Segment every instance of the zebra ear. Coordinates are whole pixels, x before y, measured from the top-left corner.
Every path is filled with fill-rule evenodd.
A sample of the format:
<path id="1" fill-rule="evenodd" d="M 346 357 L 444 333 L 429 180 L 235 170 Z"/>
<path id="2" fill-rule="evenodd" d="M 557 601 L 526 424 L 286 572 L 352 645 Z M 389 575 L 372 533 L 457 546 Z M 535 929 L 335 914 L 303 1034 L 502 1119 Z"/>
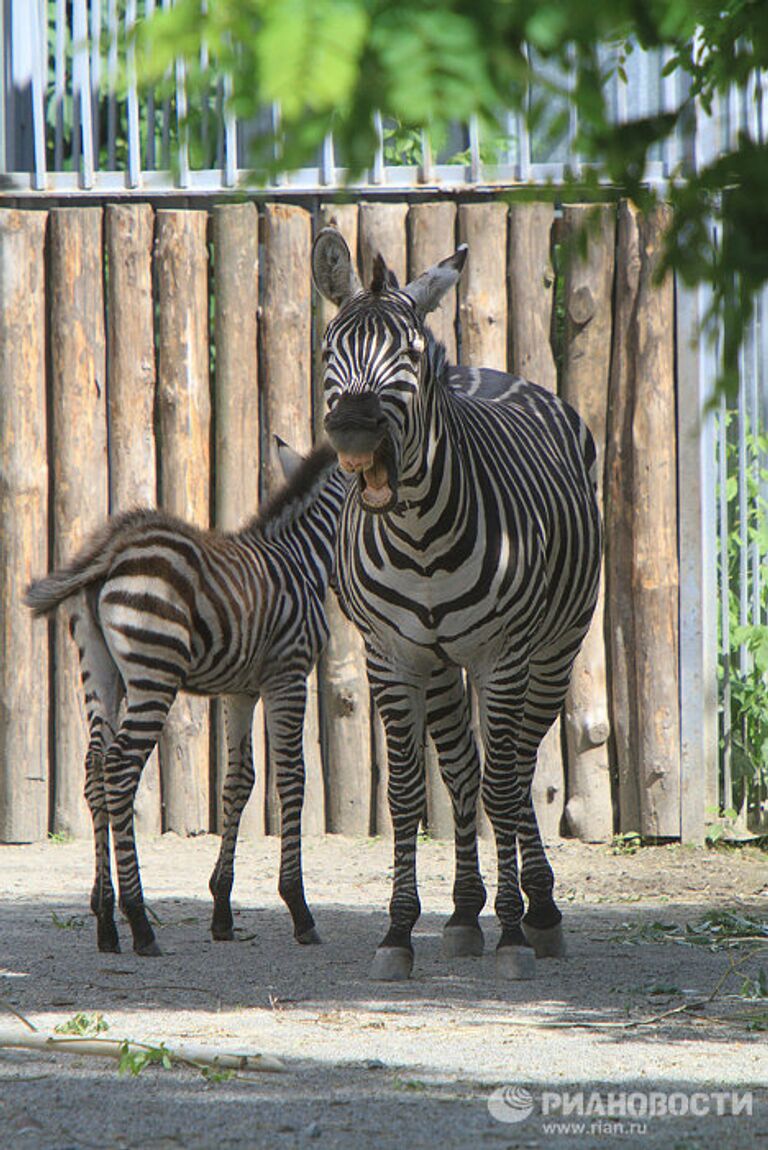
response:
<path id="1" fill-rule="evenodd" d="M 412 300 L 419 314 L 424 316 L 436 309 L 445 294 L 458 282 L 466 260 L 468 249 L 466 244 L 462 244 L 453 255 L 435 265 L 407 285 L 403 290 Z"/>
<path id="2" fill-rule="evenodd" d="M 277 435 L 274 438 L 279 461 L 285 481 L 290 481 L 305 461 L 303 456 Z"/>
<path id="3" fill-rule="evenodd" d="M 332 224 L 320 230 L 314 242 L 312 254 L 312 272 L 314 282 L 318 290 L 326 299 L 340 307 L 351 298 L 362 290 L 347 244 L 338 228 Z"/>

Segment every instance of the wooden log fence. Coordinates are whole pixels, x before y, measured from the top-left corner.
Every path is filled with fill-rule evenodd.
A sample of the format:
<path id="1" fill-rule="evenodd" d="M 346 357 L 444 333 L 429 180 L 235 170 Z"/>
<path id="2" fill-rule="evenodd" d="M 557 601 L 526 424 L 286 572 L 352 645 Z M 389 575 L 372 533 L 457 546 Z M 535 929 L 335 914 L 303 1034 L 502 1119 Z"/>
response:
<path id="1" fill-rule="evenodd" d="M 318 364 L 321 336 L 333 310 L 310 292 L 312 232 L 334 217 L 357 254 L 365 281 L 380 250 L 403 283 L 465 241 L 470 248 L 466 274 L 432 319 L 453 361 L 514 371 L 562 393 L 586 415 L 596 437 L 606 527 L 605 588 L 563 715 L 542 749 L 534 796 L 545 839 L 566 833 L 601 842 L 617 830 L 671 838 L 680 835 L 680 755 L 677 698 L 677 607 L 675 389 L 672 284 L 654 282 L 663 211 L 645 219 L 629 204 L 566 208 L 559 219 L 551 205 L 474 198 L 473 202 L 245 203 L 174 209 L 134 203 L 46 211 L 0 209 L 0 617 L 4 647 L 0 670 L 0 841 L 30 841 L 52 832 L 80 836 L 91 833 L 82 793 L 86 733 L 74 650 L 63 618 L 49 628 L 31 619 L 20 598 L 29 578 L 67 559 L 107 514 L 137 504 L 159 505 L 202 526 L 235 529 L 282 481 L 272 443 L 276 433 L 302 451 L 322 434 L 323 403 Z M 370 703 L 361 640 L 330 600 L 331 641 L 309 686 L 305 746 L 307 777 L 304 826 L 306 833 L 389 834 L 384 738 Z M 220 789 L 226 764 L 221 714 L 205 700 L 179 699 L 140 786 L 136 822 L 143 833 L 217 831 L 221 822 Z M 245 836 L 278 832 L 279 817 L 261 708 L 255 718 L 256 787 L 242 824 Z M 452 838 L 452 814 L 432 748 L 426 749 L 427 828 L 433 836 Z M 556 292 L 555 249 L 596 213 L 588 254 L 566 264 Z"/>

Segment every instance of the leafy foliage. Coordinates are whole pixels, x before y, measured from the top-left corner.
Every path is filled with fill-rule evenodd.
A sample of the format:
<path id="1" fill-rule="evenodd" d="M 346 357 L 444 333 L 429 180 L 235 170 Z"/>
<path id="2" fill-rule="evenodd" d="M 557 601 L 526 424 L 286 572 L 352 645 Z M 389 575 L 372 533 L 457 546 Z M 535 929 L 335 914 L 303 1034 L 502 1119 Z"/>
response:
<path id="1" fill-rule="evenodd" d="M 89 1037 L 94 1037 L 108 1030 L 109 1025 L 104 1018 L 102 1013 L 98 1012 L 93 1014 L 78 1012 L 70 1019 L 54 1027 L 54 1033 L 84 1038 Z"/>
<path id="2" fill-rule="evenodd" d="M 530 128 L 544 125 L 553 146 L 576 119 L 575 150 L 587 166 L 572 191 L 584 196 L 606 177 L 645 207 L 655 195 L 642 181 L 646 161 L 660 142 L 693 124 L 695 99 L 707 110 L 736 83 L 747 91 L 758 70 L 768 68 L 768 27 L 763 0 L 616 0 L 608 6 L 584 0 L 298 0 L 181 0 L 139 27 L 139 71 L 152 86 L 168 80 L 177 57 L 185 58 L 188 90 L 209 93 L 224 74 L 232 79 L 231 111 L 247 121 L 260 116 L 253 161 L 265 176 L 312 162 L 327 133 L 331 131 L 344 162 L 354 175 L 371 166 L 377 143 L 373 114 L 378 111 L 402 133 L 428 132 L 436 152 L 448 138 L 453 123 L 477 116 L 489 140 L 504 134 L 503 117 L 509 110 L 524 115 Z M 725 155 L 671 183 L 668 194 L 676 210 L 666 245 L 666 267 L 673 267 L 688 284 L 710 283 L 714 296 L 712 320 L 726 320 L 725 384 L 736 387 L 737 354 L 756 290 L 768 280 L 768 146 L 745 137 L 732 140 Z M 666 74 L 681 76 L 689 90 L 678 108 L 617 124 L 607 104 L 605 80 L 613 72 L 624 78 L 633 44 L 666 52 Z M 722 239 L 715 247 L 711 225 L 713 213 L 723 217 Z M 280 123 L 262 113 L 277 101 L 281 106 Z M 414 162 L 414 148 L 399 149 L 405 162 Z M 200 64 L 203 43 L 210 54 L 207 68 Z M 751 98 L 756 119 L 757 86 Z"/>

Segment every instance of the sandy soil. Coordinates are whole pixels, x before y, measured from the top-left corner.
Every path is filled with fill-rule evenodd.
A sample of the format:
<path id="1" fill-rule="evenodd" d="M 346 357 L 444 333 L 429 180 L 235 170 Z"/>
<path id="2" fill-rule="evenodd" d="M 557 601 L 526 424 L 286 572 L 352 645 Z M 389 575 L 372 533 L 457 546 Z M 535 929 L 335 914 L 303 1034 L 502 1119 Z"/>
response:
<path id="1" fill-rule="evenodd" d="M 193 1069 L 149 1067 L 138 1077 L 118 1073 L 114 1062 L 74 1055 L 0 1049 L 0 1146 L 23 1150 L 255 1148 L 506 1148 L 636 1146 L 680 1150 L 768 1145 L 767 999 L 747 999 L 738 992 L 768 966 L 765 946 L 724 982 L 709 1005 L 697 1006 L 760 941 L 716 948 L 716 935 L 705 929 L 699 945 L 685 944 L 685 930 L 716 909 L 768 921 L 767 857 L 751 848 L 729 853 L 671 847 L 648 848 L 629 856 L 570 842 L 550 849 L 567 926 L 568 959 L 540 961 L 534 982 L 497 984 L 492 953 L 498 932 L 492 912 L 485 915 L 486 953 L 482 958 L 445 961 L 440 952 L 440 927 L 450 911 L 451 847 L 426 840 L 418 852 L 423 914 L 417 929 L 414 977 L 406 985 L 369 982 L 367 964 L 385 928 L 390 866 L 390 844 L 337 837 L 305 841 L 306 887 L 325 945 L 303 949 L 292 940 L 289 920 L 276 895 L 277 842 L 242 842 L 235 890 L 237 942 L 210 942 L 207 881 L 219 844 L 213 835 L 186 841 L 170 835 L 140 844 L 146 899 L 158 918 L 162 958 L 98 954 L 86 904 L 92 876 L 89 843 L 0 846 L 0 992 L 4 1032 L 25 1033 L 9 1006 L 43 1030 L 65 1022 L 77 1012 L 103 1013 L 108 1037 L 140 1039 L 153 1045 L 200 1041 L 227 1050 L 262 1051 L 285 1059 L 284 1074 L 245 1074 L 213 1084 Z M 513 1106 L 501 1086 L 530 1092 L 521 1121 L 500 1121 L 488 1108 L 510 1120 Z M 488 844 L 483 844 L 485 874 L 494 875 Z M 648 1115 L 665 1107 L 689 1113 Z"/>

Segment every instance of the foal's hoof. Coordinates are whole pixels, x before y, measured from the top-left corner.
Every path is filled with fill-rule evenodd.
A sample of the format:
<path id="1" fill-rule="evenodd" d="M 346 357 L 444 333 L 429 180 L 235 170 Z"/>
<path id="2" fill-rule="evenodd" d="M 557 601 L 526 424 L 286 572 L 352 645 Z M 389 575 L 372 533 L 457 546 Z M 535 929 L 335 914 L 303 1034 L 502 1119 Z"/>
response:
<path id="1" fill-rule="evenodd" d="M 496 954 L 496 972 L 497 978 L 505 980 L 529 980 L 535 978 L 535 958 L 534 951 L 528 946 L 505 946 L 497 949 Z"/>
<path id="2" fill-rule="evenodd" d="M 312 945 L 319 944 L 323 941 L 314 926 L 309 929 L 295 935 L 296 940 L 302 945 Z"/>
<path id="3" fill-rule="evenodd" d="M 399 981 L 406 980 L 410 977 L 413 965 L 413 954 L 409 949 L 400 947 L 379 947 L 376 952 L 370 970 L 369 978 L 376 981 Z"/>
<path id="4" fill-rule="evenodd" d="M 162 952 L 158 944 L 155 940 L 150 941 L 150 942 L 134 948 L 136 953 L 143 957 L 157 957 L 162 955 Z"/>
<path id="5" fill-rule="evenodd" d="M 528 925 L 523 921 L 523 928 L 526 938 L 533 948 L 537 958 L 558 957 L 566 957 L 566 947 L 561 922 L 551 927 L 544 929 Z"/>
<path id="6" fill-rule="evenodd" d="M 442 941 L 443 956 L 447 958 L 474 956 L 482 956 L 484 948 L 484 938 L 480 926 L 458 925 L 449 926 L 447 925 L 443 928 Z"/>

